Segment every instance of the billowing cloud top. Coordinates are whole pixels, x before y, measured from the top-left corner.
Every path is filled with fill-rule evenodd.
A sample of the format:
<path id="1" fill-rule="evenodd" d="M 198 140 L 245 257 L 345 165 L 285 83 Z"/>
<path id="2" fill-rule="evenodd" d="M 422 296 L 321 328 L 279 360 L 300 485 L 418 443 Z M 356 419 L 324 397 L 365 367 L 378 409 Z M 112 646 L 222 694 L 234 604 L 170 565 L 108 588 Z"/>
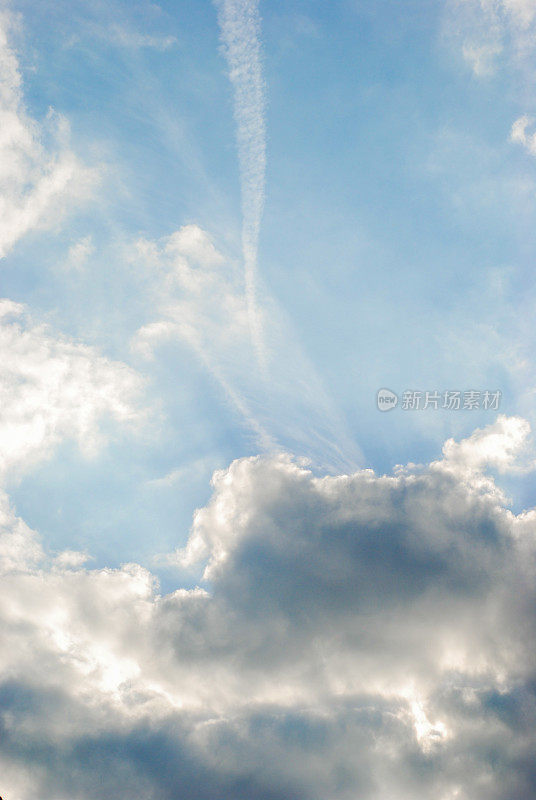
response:
<path id="1" fill-rule="evenodd" d="M 500 417 L 495 424 L 460 443 L 447 442 L 444 458 L 425 467 L 409 467 L 392 476 L 377 476 L 370 470 L 334 477 L 318 477 L 286 456 L 241 459 L 214 476 L 212 500 L 196 515 L 187 547 L 175 556 L 180 563 L 203 562 L 205 587 L 161 596 L 151 574 L 133 563 L 117 570 L 84 570 L 70 552 L 52 561 L 41 553 L 33 533 L 4 508 L 2 541 L 16 540 L 28 559 L 13 559 L 5 548 L 0 606 L 4 636 L 2 652 L 2 776 L 10 796 L 26 800 L 46 792 L 58 798 L 138 795 L 150 798 L 351 798 L 454 798 L 464 800 L 529 797 L 534 778 L 534 590 L 536 574 L 536 518 L 534 511 L 514 516 L 484 465 L 509 463 L 527 444 L 528 428 L 520 419 Z"/>

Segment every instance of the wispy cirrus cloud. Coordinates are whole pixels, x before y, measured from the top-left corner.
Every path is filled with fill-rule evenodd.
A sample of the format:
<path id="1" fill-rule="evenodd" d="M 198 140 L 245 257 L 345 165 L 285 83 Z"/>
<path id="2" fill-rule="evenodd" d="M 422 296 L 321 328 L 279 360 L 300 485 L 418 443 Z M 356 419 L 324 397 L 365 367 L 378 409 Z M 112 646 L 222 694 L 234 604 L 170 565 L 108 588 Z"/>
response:
<path id="1" fill-rule="evenodd" d="M 256 297 L 257 289 L 256 284 L 259 234 L 265 198 L 266 149 L 265 90 L 262 68 L 259 4 L 258 0 L 215 0 L 224 52 L 229 66 L 229 75 L 234 91 L 234 110 L 237 127 L 238 150 L 240 166 L 243 222 L 242 235 L 245 287 L 250 328 L 259 357 L 263 363 L 266 359 L 263 345 L 261 316 L 257 307 Z"/>
<path id="2" fill-rule="evenodd" d="M 312 365 L 297 342 L 294 332 L 275 302 L 268 295 L 257 305 L 270 351 L 277 355 L 265 367 L 259 363 L 255 347 L 249 335 L 248 305 L 242 289 L 240 277 L 232 262 L 216 248 L 210 236 L 196 225 L 188 225 L 159 241 L 139 240 L 132 257 L 151 272 L 152 295 L 148 299 L 152 313 L 156 312 L 156 317 L 138 330 L 132 342 L 133 350 L 148 359 L 163 342 L 178 341 L 186 344 L 221 388 L 228 402 L 253 435 L 257 447 L 264 453 L 285 448 L 326 468 L 337 470 L 353 468 L 363 460 L 359 448 L 350 435 L 343 420 Z"/>
<path id="3" fill-rule="evenodd" d="M 128 27 L 115 24 L 102 29 L 96 33 L 111 44 L 121 47 L 136 49 L 147 48 L 152 48 L 163 51 L 167 50 L 176 45 L 178 40 L 175 36 L 144 33 L 130 29 Z"/>
<path id="4" fill-rule="evenodd" d="M 72 205 L 88 197 L 98 177 L 98 170 L 84 165 L 71 149 L 68 120 L 52 111 L 42 125 L 28 116 L 24 106 L 21 76 L 17 56 L 10 43 L 10 37 L 16 24 L 15 17 L 6 10 L 0 11 L 0 258 L 5 256 L 22 236 L 34 229 L 55 227 Z M 44 144 L 47 138 L 51 141 L 50 147 Z"/>
<path id="5" fill-rule="evenodd" d="M 166 51 L 178 44 L 178 40 L 176 36 L 137 30 L 137 28 L 126 21 L 118 22 L 108 20 L 100 23 L 88 22 L 82 27 L 82 33 L 72 36 L 69 42 L 69 46 L 75 46 L 86 37 L 90 37 L 112 46 L 129 50 L 153 49 L 159 51 Z"/>

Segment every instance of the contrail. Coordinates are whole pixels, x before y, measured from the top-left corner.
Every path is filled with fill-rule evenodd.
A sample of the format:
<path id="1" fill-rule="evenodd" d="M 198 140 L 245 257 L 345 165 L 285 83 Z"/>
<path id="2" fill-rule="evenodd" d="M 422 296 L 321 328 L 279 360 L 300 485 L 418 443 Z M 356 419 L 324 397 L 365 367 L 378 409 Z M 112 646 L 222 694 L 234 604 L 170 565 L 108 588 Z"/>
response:
<path id="1" fill-rule="evenodd" d="M 266 149 L 265 96 L 261 54 L 259 0 L 213 0 L 217 9 L 224 51 L 229 67 L 229 75 L 234 91 L 234 113 L 237 126 L 237 137 L 241 182 L 242 216 L 242 246 L 245 280 L 245 289 L 250 329 L 253 341 L 261 366 L 266 362 L 262 333 L 261 317 L 257 302 L 256 287 L 259 233 L 265 198 Z"/>

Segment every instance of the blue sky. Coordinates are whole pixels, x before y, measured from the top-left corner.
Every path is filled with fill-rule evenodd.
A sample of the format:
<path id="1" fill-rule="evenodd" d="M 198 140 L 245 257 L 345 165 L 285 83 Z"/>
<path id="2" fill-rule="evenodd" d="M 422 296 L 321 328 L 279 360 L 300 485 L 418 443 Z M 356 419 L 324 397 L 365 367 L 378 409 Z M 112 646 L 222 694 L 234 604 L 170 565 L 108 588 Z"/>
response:
<path id="1" fill-rule="evenodd" d="M 476 75 L 462 53 L 471 30 L 456 33 L 455 10 L 440 4 L 380 4 L 373 3 L 267 4 L 261 11 L 267 162 L 265 208 L 260 231 L 257 280 L 288 320 L 288 330 L 325 389 L 354 463 L 389 471 L 395 463 L 435 458 L 448 435 L 463 435 L 490 420 L 490 412 L 377 415 L 376 389 L 501 389 L 505 412 L 529 414 L 530 363 L 520 376 L 511 362 L 530 358 L 530 331 L 525 330 L 531 293 L 533 167 L 525 149 L 508 140 L 513 121 L 530 110 L 520 66 L 505 56 L 491 74 Z M 22 4 L 12 10 L 22 16 L 16 35 L 29 116 L 41 121 L 51 107 L 69 121 L 71 149 L 101 174 L 98 190 L 54 231 L 32 231 L 13 248 L 3 265 L 4 295 L 27 304 L 63 332 L 97 346 L 104 354 L 132 363 L 131 337 L 148 316 L 146 283 L 151 277 L 131 265 L 127 252 L 140 237 L 157 240 L 190 223 L 200 226 L 236 265 L 240 265 L 241 205 L 232 95 L 212 4 L 195 2 L 164 5 L 86 4 Z M 163 547 L 186 535 L 193 509 L 208 496 L 207 481 L 213 469 L 259 449 L 251 431 L 189 351 L 171 348 L 158 352 L 157 364 L 135 366 L 149 378 L 149 404 L 163 404 L 165 434 L 148 442 L 124 441 L 124 457 L 135 474 L 115 487 L 127 508 L 139 485 L 203 458 L 205 466 L 188 487 L 146 499 L 145 511 L 121 515 L 122 526 L 137 528 L 140 516 L 157 517 Z M 17 500 L 34 522 L 62 542 L 63 528 L 40 498 L 60 472 L 45 465 L 29 477 Z M 265 416 L 278 446 L 295 451 L 296 443 L 280 432 L 282 417 L 302 402 L 287 372 L 271 379 L 286 382 L 286 399 L 270 398 Z M 105 548 L 104 520 L 94 520 L 83 546 Z M 106 557 L 140 556 L 137 531 Z M 90 251 L 81 269 L 61 268 L 79 242 Z M 303 446 L 296 452 L 329 467 L 329 455 Z M 82 462 L 71 465 L 81 482 L 91 481 L 91 469 Z M 272 369 L 277 376 L 283 356 L 274 348 Z M 244 390 L 238 369 L 232 380 Z M 292 424 L 307 426 L 305 415 Z"/>
<path id="2" fill-rule="evenodd" d="M 479 722 L 496 695 L 531 706 L 530 670 L 509 665 L 507 647 L 529 663 L 520 641 L 503 641 L 495 629 L 474 653 L 463 636 L 478 626 L 476 596 L 486 608 L 498 607 L 497 620 L 521 614 L 506 598 L 513 587 L 498 542 L 507 539 L 521 564 L 532 543 L 534 492 L 530 427 L 536 423 L 533 324 L 536 208 L 536 107 L 533 87 L 536 9 L 532 0 L 238 0 L 145 3 L 14 0 L 0 6 L 0 511 L 5 569 L 15 598 L 42 580 L 43 606 L 55 624 L 41 621 L 32 608 L 20 611 L 43 656 L 74 687 L 61 706 L 89 720 L 83 680 L 104 706 L 122 709 L 106 734 L 117 739 L 111 767 L 103 755 L 93 769 L 108 771 L 110 792 L 121 798 L 141 770 L 147 797 L 316 797 L 314 783 L 288 765 L 271 778 L 262 752 L 276 757 L 292 727 L 304 759 L 318 751 L 323 798 L 480 798 L 487 768 L 483 755 L 466 765 L 466 778 L 451 763 L 469 734 L 450 693 L 454 669 L 481 704 Z M 78 754 L 67 755 L 43 722 L 38 748 L 15 729 L 1 759 L 8 778 L 3 800 L 26 800 L 51 780 L 58 799 L 72 796 L 78 774 L 81 799 L 97 791 Z M 387 713 L 414 732 L 414 752 L 401 752 L 385 774 L 370 753 L 356 772 L 338 737 L 349 724 L 357 744 L 383 734 L 396 750 L 400 734 L 388 727 L 378 734 Z M 404 390 L 501 392 L 500 408 L 403 410 Z M 508 799 L 536 786 L 531 770 L 513 774 L 533 746 L 512 723 L 510 748 L 497 768 L 495 793 L 482 796 Z M 19 666 L 6 666 L 6 708 L 18 691 L 36 693 L 36 707 L 62 686 L 43 686 Z M 445 615 L 460 613 L 463 623 L 426 651 L 427 626 L 418 614 L 430 603 L 442 632 Z M 356 650 L 356 615 L 377 613 L 384 640 Z M 157 778 L 141 766 L 158 745 L 152 734 L 179 741 Z M 404 657 L 410 685 L 400 684 L 390 665 L 374 685 L 370 664 L 391 659 L 404 638 Z M 170 652 L 182 642 L 184 660 L 171 665 L 147 654 L 165 641 Z M 319 643 L 309 676 L 291 642 Z M 252 705 L 244 709 L 229 669 L 233 654 Z M 399 396 L 398 408 L 381 414 L 376 391 L 387 387 Z M 251 737 L 251 787 L 239 768 L 243 737 Z M 368 697 L 378 719 L 351 718 L 357 697 Z M 130 624 L 140 626 L 141 651 L 123 652 Z M 223 695 L 212 697 L 198 680 L 203 663 Z M 24 777 L 24 763 L 44 747 L 34 781 Z M 213 722 L 216 762 L 199 727 Z M 364 596 L 348 584 L 345 563 L 362 579 Z M 18 629 L 7 640 L 24 662 L 24 645 Z M 463 559 L 481 558 L 482 576 L 467 573 Z M 101 631 L 109 607 L 115 639 L 108 641 Z M 464 533 L 447 559 L 448 543 L 456 525 Z M 79 593 L 103 591 L 99 609 Z M 184 698 L 162 676 L 185 682 Z M 281 732 L 274 721 L 288 712 L 290 728 Z M 331 719 L 314 745 L 317 719 Z M 79 634 L 84 603 L 92 622 Z M 415 661 L 406 663 L 407 643 L 414 640 Z M 258 664 L 274 664 L 274 684 Z M 137 597 L 133 620 L 127 621 L 129 598 Z"/>

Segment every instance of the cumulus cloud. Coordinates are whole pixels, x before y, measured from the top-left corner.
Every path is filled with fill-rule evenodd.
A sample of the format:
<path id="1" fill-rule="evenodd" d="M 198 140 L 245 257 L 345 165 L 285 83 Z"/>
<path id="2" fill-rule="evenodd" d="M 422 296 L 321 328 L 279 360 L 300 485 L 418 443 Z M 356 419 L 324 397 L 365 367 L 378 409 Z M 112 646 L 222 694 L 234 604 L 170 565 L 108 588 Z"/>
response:
<path id="1" fill-rule="evenodd" d="M 109 361 L 92 348 L 55 335 L 46 326 L 33 323 L 22 305 L 3 299 L 0 303 L 0 484 L 9 476 L 22 473 L 35 463 L 49 456 L 58 443 L 66 438 L 74 439 L 88 455 L 94 453 L 102 442 L 98 424 L 107 415 L 120 421 L 131 422 L 142 419 L 138 400 L 142 384 L 136 373 L 122 363 Z"/>
<path id="2" fill-rule="evenodd" d="M 65 118 L 51 111 L 43 125 L 29 117 L 24 107 L 21 76 L 17 57 L 10 44 L 10 36 L 15 23 L 12 15 L 4 9 L 0 11 L 0 257 L 4 257 L 19 239 L 31 230 L 56 226 L 63 215 L 75 203 L 89 196 L 98 176 L 97 171 L 82 164 L 69 146 L 69 127 Z"/>
<path id="3" fill-rule="evenodd" d="M 319 464 L 339 470 L 353 468 L 361 459 L 360 453 L 312 366 L 295 340 L 291 327 L 275 303 L 266 294 L 258 308 L 264 329 L 267 359 L 263 365 L 259 364 L 255 345 L 250 336 L 247 299 L 244 295 L 240 273 L 231 259 L 218 250 L 209 235 L 196 225 L 187 225 L 160 241 L 140 240 L 132 256 L 150 271 L 153 296 L 147 298 L 151 309 L 156 309 L 156 318 L 142 327 L 133 339 L 132 346 L 139 355 L 150 359 L 162 342 L 179 341 L 191 348 L 223 392 L 229 403 L 255 438 L 256 445 L 264 451 L 273 451 L 282 447 L 312 459 Z"/>
<path id="4" fill-rule="evenodd" d="M 35 535 L 23 528 L 18 535 L 27 538 L 29 558 L 4 567 L 0 605 L 4 643 L 0 656 L 1 762 L 4 794 L 16 800 L 28 800 L 46 791 L 58 798 L 128 797 L 171 798 L 316 798 L 506 800 L 533 796 L 536 710 L 534 629 L 536 514 L 512 514 L 485 466 L 490 463 L 506 465 L 527 445 L 528 429 L 523 420 L 503 418 L 461 443 L 447 443 L 443 458 L 427 466 L 402 468 L 393 476 L 376 476 L 370 469 L 344 475 L 319 477 L 286 455 L 242 459 L 214 475 L 212 501 L 196 514 L 187 548 L 174 556 L 183 564 L 201 563 L 206 587 L 160 595 L 152 574 L 133 564 L 114 570 L 83 570 L 69 554 L 51 564 L 35 550 Z M 18 524 L 6 515 L 6 526 Z"/>
<path id="5" fill-rule="evenodd" d="M 484 429 L 478 429 L 467 439 L 457 444 L 453 439 L 449 439 L 443 447 L 444 461 L 441 466 L 470 473 L 478 473 L 487 467 L 493 467 L 502 473 L 511 472 L 517 469 L 531 469 L 535 466 L 530 457 L 528 463 L 522 464 L 522 456 L 528 456 L 530 452 L 529 439 L 530 427 L 526 420 L 519 418 L 508 418 L 502 415 L 495 422 Z"/>

